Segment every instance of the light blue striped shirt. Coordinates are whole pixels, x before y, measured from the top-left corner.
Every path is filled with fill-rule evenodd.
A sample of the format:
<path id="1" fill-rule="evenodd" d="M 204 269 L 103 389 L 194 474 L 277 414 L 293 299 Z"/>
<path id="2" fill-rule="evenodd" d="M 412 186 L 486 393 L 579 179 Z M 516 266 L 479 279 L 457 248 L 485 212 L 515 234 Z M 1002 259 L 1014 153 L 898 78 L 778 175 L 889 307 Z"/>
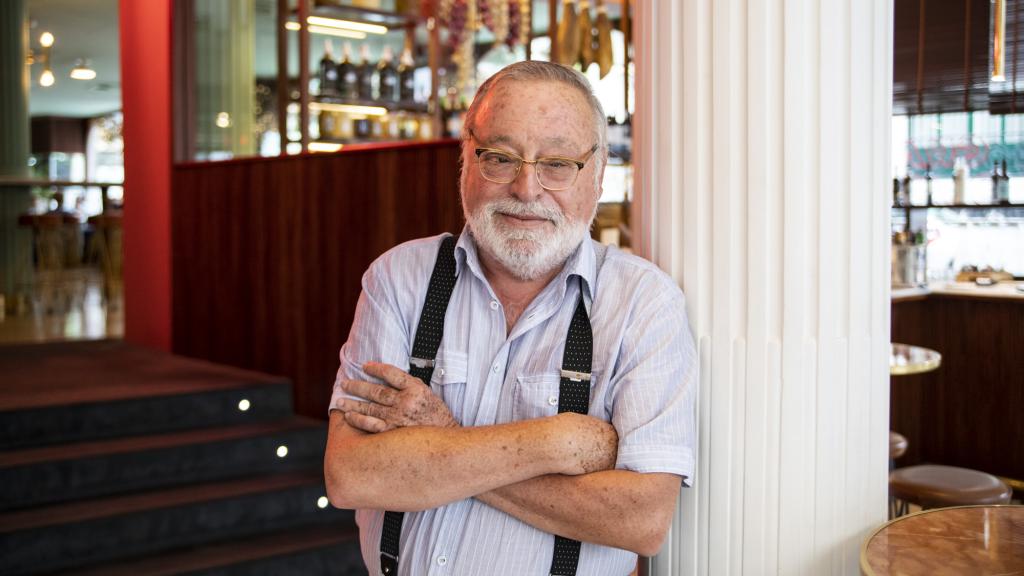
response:
<path id="1" fill-rule="evenodd" d="M 455 419 L 465 426 L 482 426 L 556 415 L 563 346 L 583 278 L 594 336 L 590 415 L 612 423 L 619 434 L 617 468 L 645 473 L 662 472 L 693 478 L 695 437 L 696 357 L 681 290 L 669 276 L 644 259 L 609 248 L 598 274 L 594 245 L 588 238 L 572 255 L 560 273 L 525 310 L 507 337 L 503 309 L 482 272 L 475 245 L 467 229 L 456 244 L 457 281 L 446 316 L 444 333 L 430 387 L 446 402 Z M 400 546 L 400 575 L 408 575 L 547 575 L 555 538 L 473 498 L 421 512 L 405 514 Z M 360 368 L 367 361 L 379 361 L 406 368 L 441 236 L 404 243 L 379 257 L 367 270 L 348 341 L 342 347 L 331 407 L 347 396 L 339 386 L 340 378 L 373 381 Z M 577 574 L 623 576 L 634 570 L 636 553 L 583 542 Z M 383 511 L 358 509 L 362 554 L 371 574 L 379 574 L 379 548 Z"/>

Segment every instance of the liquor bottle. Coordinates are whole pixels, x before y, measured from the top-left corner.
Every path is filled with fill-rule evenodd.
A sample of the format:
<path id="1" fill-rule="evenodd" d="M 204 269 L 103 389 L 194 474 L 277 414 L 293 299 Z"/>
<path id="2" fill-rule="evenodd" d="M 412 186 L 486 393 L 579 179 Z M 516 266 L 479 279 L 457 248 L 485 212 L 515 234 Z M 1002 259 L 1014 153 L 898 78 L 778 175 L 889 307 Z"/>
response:
<path id="1" fill-rule="evenodd" d="M 357 99 L 359 95 L 358 81 L 356 67 L 351 61 L 351 44 L 345 43 L 343 47 L 342 60 L 338 63 L 337 70 L 337 92 L 342 98 L 352 100 Z"/>
<path id="2" fill-rule="evenodd" d="M 319 72 L 318 76 L 320 89 L 319 88 L 320 95 L 327 96 L 332 96 L 336 94 L 338 71 L 335 63 L 333 59 L 333 52 L 331 40 L 325 40 L 324 45 L 324 53 L 319 65 Z"/>
<path id="3" fill-rule="evenodd" d="M 356 67 L 356 71 L 358 91 L 358 98 L 365 100 L 372 100 L 373 96 L 372 90 L 373 68 L 369 60 L 369 48 L 365 43 L 360 47 L 361 63 Z"/>
<path id="4" fill-rule="evenodd" d="M 900 186 L 900 179 L 893 177 L 893 188 L 892 207 L 901 207 Z M 610 121 L 614 122 L 614 119 L 610 118 Z"/>
<path id="5" fill-rule="evenodd" d="M 413 59 L 411 49 L 407 46 L 402 53 L 398 70 L 400 88 L 399 89 L 399 99 L 404 102 L 414 102 L 414 81 L 415 63 Z"/>
<path id="6" fill-rule="evenodd" d="M 932 187 L 933 179 L 931 173 L 930 163 L 926 163 L 926 206 L 931 206 L 933 203 L 933 195 L 932 197 L 933 185 Z"/>
<path id="7" fill-rule="evenodd" d="M 1000 196 L 1000 190 L 1002 186 L 1002 178 L 999 172 L 999 163 L 993 160 L 992 166 L 991 183 L 992 181 L 991 190 L 991 203 L 998 203 Z"/>
<path id="8" fill-rule="evenodd" d="M 898 203 L 899 206 L 904 206 L 909 205 L 910 192 L 911 186 L 911 166 L 908 164 L 906 172 L 901 182 L 900 199 Z"/>
<path id="9" fill-rule="evenodd" d="M 381 58 L 376 68 L 377 81 L 379 96 L 379 100 L 390 102 L 397 100 L 399 95 L 399 80 L 398 73 L 392 61 L 393 55 L 390 47 L 384 47 Z"/>
<path id="10" fill-rule="evenodd" d="M 1007 170 L 1007 163 L 1006 159 L 1002 159 L 1002 174 L 1000 180 L 1000 185 L 998 191 L 998 196 L 997 201 L 1000 203 L 1010 203 L 1009 192 L 1009 178 Z"/>
<path id="11" fill-rule="evenodd" d="M 953 204 L 960 205 L 965 203 L 966 187 L 969 176 L 969 168 L 966 161 L 963 156 L 958 156 L 955 161 L 952 176 L 954 183 L 954 195 Z"/>

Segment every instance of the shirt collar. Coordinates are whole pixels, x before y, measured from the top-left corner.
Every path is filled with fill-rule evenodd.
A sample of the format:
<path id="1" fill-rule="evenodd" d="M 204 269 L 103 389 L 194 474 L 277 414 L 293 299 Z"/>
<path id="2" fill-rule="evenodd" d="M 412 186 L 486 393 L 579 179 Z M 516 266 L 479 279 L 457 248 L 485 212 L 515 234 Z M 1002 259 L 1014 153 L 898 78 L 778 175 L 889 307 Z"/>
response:
<path id="1" fill-rule="evenodd" d="M 596 256 L 592 241 L 587 235 L 576 249 L 572 252 L 559 274 L 553 279 L 551 284 L 556 284 L 563 295 L 568 282 L 575 276 L 582 278 L 587 297 L 593 301 L 596 292 L 595 283 L 597 271 L 596 266 Z M 467 268 L 482 281 L 487 283 L 479 258 L 477 247 L 467 224 L 457 240 L 455 251 L 456 259 L 456 275 L 461 275 L 463 270 Z"/>

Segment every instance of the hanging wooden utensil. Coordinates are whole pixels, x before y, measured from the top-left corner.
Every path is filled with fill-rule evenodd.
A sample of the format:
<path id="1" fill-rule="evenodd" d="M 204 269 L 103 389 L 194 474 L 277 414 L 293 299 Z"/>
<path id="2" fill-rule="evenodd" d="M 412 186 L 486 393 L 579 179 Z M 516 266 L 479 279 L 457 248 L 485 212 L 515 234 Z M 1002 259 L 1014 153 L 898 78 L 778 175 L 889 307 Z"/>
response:
<path id="1" fill-rule="evenodd" d="M 557 44 L 559 51 L 557 57 L 553 55 L 552 60 L 562 64 L 570 66 L 576 61 L 579 50 L 579 44 L 577 0 L 566 0 L 563 5 L 562 21 L 559 23 Z"/>
<path id="2" fill-rule="evenodd" d="M 582 71 L 585 73 L 587 69 L 594 61 L 594 56 L 595 52 L 593 44 L 594 43 L 593 26 L 590 14 L 590 4 L 589 0 L 581 0 L 579 8 L 579 31 L 580 43 L 579 56 L 578 60 L 582 67 Z"/>
<path id="3" fill-rule="evenodd" d="M 613 62 L 612 40 L 611 35 L 612 25 L 607 13 L 607 9 L 603 0 L 597 0 L 597 18 L 596 22 L 597 36 L 597 47 L 595 57 L 595 61 L 599 64 L 600 78 L 604 78 L 611 70 Z"/>

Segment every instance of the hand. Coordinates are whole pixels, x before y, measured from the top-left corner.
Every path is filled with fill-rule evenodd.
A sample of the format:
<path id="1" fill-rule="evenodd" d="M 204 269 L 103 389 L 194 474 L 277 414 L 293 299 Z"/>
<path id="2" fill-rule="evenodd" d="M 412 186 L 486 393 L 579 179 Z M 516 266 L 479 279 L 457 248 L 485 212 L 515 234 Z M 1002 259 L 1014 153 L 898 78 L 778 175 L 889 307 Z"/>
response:
<path id="1" fill-rule="evenodd" d="M 614 427 L 609 423 L 590 416 L 567 412 L 553 417 L 559 425 L 566 466 L 562 473 L 569 475 L 585 474 L 613 469 L 617 459 L 618 435 Z"/>
<path id="2" fill-rule="evenodd" d="M 342 388 L 350 394 L 364 398 L 369 401 L 342 400 L 340 407 L 348 424 L 363 431 L 374 433 L 410 426 L 459 427 L 441 398 L 434 394 L 430 388 L 419 379 L 392 365 L 377 363 L 367 363 L 363 369 L 369 375 L 383 380 L 387 385 L 382 385 L 355 380 L 342 380 Z"/>

